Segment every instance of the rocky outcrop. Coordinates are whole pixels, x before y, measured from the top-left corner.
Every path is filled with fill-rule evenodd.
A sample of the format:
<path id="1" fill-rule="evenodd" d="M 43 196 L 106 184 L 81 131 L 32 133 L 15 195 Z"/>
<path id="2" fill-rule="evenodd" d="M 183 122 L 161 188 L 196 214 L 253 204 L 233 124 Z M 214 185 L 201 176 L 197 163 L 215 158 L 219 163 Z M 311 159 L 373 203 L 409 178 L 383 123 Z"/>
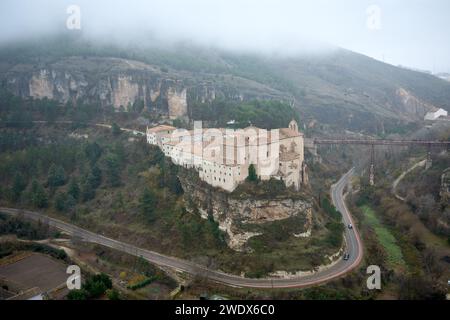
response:
<path id="1" fill-rule="evenodd" d="M 127 109 L 135 103 L 140 98 L 139 93 L 140 89 L 141 89 L 138 83 L 134 82 L 132 76 L 126 75 L 119 75 L 112 83 L 116 85 L 111 89 L 112 97 L 112 104 L 115 108 L 124 107 Z"/>
<path id="2" fill-rule="evenodd" d="M 335 253 L 329 256 L 325 256 L 325 263 L 321 265 L 317 266 L 312 270 L 304 271 L 291 272 L 283 271 L 278 271 L 270 273 L 269 276 L 276 278 L 283 279 L 295 279 L 301 277 L 311 276 L 318 273 L 329 269 L 338 263 L 340 259 L 344 252 L 344 245 Z"/>
<path id="3" fill-rule="evenodd" d="M 80 101 L 84 102 L 99 103 L 103 106 L 111 106 L 118 110 L 128 110 L 136 102 L 143 101 L 145 106 L 173 118 L 187 116 L 187 102 L 186 85 L 181 81 L 175 81 L 150 68 L 146 68 L 142 66 L 138 69 L 132 68 L 129 64 L 122 65 L 123 61 L 115 59 L 109 62 L 116 66 L 112 69 L 92 70 L 84 70 L 82 65 L 90 62 L 76 60 L 74 64 L 80 68 L 55 64 L 46 65 L 36 69 L 32 66 L 19 70 L 13 68 L 5 74 L 7 89 L 17 95 L 26 97 L 55 99 L 63 103 Z"/>
<path id="4" fill-rule="evenodd" d="M 203 184 L 199 184 L 185 177 L 179 177 L 185 193 L 185 200 L 188 210 L 193 211 L 197 210 L 202 217 L 206 219 L 211 215 L 218 224 L 221 230 L 227 233 L 228 237 L 227 242 L 230 248 L 238 251 L 242 251 L 246 250 L 246 242 L 252 237 L 262 233 L 256 232 L 252 232 L 246 231 L 245 225 L 257 225 L 269 222 L 278 221 L 301 215 L 305 217 L 305 224 L 302 229 L 293 234 L 293 236 L 300 237 L 307 237 L 311 236 L 312 224 L 312 214 L 311 203 L 305 200 L 284 198 L 278 199 L 239 199 L 231 197 L 228 193 L 219 191 Z"/>
<path id="5" fill-rule="evenodd" d="M 0 75 L 0 82 L 9 91 L 18 96 L 26 97 L 54 99 L 62 103 L 73 102 L 97 103 L 103 106 L 111 106 L 118 110 L 126 111 L 136 102 L 140 101 L 144 102 L 144 106 L 158 114 L 165 115 L 173 119 L 187 116 L 190 103 L 195 101 L 203 103 L 213 101 L 218 97 L 230 100 L 270 99 L 274 98 L 282 100 L 282 95 L 272 89 L 264 87 L 258 87 L 253 83 L 242 83 L 244 79 L 235 79 L 236 86 L 230 85 L 229 79 L 224 79 L 226 83 L 222 83 L 202 79 L 198 79 L 191 73 L 169 70 L 161 71 L 161 68 L 135 61 L 114 58 L 70 57 L 54 62 L 31 64 L 20 64 L 2 68 Z"/>
<path id="6" fill-rule="evenodd" d="M 170 87 L 167 93 L 167 94 L 169 117 L 173 119 L 181 116 L 185 116 L 187 113 L 187 89 L 183 87 L 180 91 L 179 89 L 178 91 L 176 87 Z"/>
<path id="7" fill-rule="evenodd" d="M 53 92 L 54 88 L 53 83 L 53 77 L 50 71 L 46 70 L 40 70 L 40 72 L 36 74 L 33 74 L 30 80 L 29 86 L 29 90 L 30 96 L 40 99 L 41 98 L 45 98 L 53 99 L 54 97 Z"/>
<path id="8" fill-rule="evenodd" d="M 403 113 L 408 114 L 418 119 L 422 120 L 426 113 L 432 111 L 436 111 L 438 108 L 432 105 L 421 100 L 413 95 L 408 91 L 400 87 L 396 92 L 396 97 L 398 101 L 397 105 L 400 109 L 399 112 Z"/>

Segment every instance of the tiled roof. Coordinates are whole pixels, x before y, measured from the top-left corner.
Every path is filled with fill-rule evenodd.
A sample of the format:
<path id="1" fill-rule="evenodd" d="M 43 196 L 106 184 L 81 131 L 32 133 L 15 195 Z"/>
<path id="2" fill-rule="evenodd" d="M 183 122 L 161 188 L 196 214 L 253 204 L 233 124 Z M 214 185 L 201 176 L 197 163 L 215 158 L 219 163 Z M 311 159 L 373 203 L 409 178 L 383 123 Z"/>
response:
<path id="1" fill-rule="evenodd" d="M 163 131 L 174 130 L 178 129 L 172 126 L 164 125 L 160 125 L 152 128 L 150 128 L 146 131 L 150 133 L 155 133 Z"/>

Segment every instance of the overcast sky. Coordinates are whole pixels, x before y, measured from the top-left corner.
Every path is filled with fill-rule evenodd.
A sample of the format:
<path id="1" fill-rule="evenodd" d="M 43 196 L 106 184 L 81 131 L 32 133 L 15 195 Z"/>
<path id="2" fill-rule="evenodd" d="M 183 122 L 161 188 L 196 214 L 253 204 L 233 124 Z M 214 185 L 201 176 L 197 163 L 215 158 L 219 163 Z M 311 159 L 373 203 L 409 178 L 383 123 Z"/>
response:
<path id="1" fill-rule="evenodd" d="M 323 50 L 327 43 L 356 51 L 386 62 L 439 72 L 450 72 L 450 0 L 318 0 L 310 1 L 288 0 L 120 0 L 0 0 L 0 42 L 6 43 L 13 40 L 56 32 L 66 27 L 67 7 L 72 4 L 78 5 L 81 10 L 81 28 L 85 34 L 122 41 L 128 39 L 136 41 L 149 34 L 170 41 L 186 40 L 198 43 L 231 49 L 250 50 L 294 54 L 312 50 Z"/>

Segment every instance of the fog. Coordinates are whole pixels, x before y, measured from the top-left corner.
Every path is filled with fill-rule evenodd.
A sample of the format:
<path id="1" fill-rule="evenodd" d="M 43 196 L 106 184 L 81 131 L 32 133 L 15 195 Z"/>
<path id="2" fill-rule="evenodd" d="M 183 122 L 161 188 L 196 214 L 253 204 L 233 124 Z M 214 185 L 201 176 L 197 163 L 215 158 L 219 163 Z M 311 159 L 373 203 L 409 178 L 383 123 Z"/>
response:
<path id="1" fill-rule="evenodd" d="M 399 0 L 395 1 L 389 0 L 321 0 L 309 1 L 287 0 L 148 0 L 107 1 L 103 0 L 0 0 L 0 43 L 7 46 L 9 42 L 60 33 L 67 29 L 66 22 L 69 17 L 67 11 L 68 5 L 77 5 L 81 11 L 81 31 L 84 36 L 125 44 L 132 43 L 146 43 L 156 40 L 168 43 L 181 41 L 233 50 L 294 55 L 310 52 L 324 52 L 334 46 L 346 48 L 395 65 L 401 65 L 438 72 L 450 72 L 450 43 L 448 39 L 450 27 L 450 2 L 446 0 Z"/>

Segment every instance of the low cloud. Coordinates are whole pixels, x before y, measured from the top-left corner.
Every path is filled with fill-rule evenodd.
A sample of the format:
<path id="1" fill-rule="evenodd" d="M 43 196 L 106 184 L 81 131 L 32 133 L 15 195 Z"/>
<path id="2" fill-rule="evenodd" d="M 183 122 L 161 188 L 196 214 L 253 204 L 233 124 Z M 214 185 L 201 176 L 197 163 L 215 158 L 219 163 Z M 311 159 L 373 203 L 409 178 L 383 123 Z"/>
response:
<path id="1" fill-rule="evenodd" d="M 450 9 L 450 3 L 445 0 L 437 0 L 426 2 L 415 0 L 410 1 L 324 0 L 309 1 L 287 0 L 175 0 L 156 1 L 140 0 L 117 1 L 95 0 L 1 0 L 0 5 L 0 42 L 4 43 L 65 31 L 68 15 L 66 11 L 69 5 L 77 5 L 81 10 L 81 25 L 84 36 L 122 43 L 148 43 L 154 41 L 173 43 L 181 41 L 233 50 L 283 54 L 295 54 L 307 52 L 321 52 L 333 46 L 343 47 L 394 63 L 429 69 L 450 69 L 450 45 L 444 41 L 450 23 L 446 16 Z M 380 10 L 374 20 L 374 7 Z"/>

